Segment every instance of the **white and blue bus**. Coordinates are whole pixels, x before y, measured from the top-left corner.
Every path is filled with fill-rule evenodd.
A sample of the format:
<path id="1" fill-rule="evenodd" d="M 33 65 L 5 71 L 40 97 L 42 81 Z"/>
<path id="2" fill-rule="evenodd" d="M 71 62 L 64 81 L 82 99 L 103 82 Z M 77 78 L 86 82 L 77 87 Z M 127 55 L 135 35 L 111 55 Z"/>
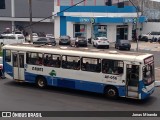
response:
<path id="1" fill-rule="evenodd" d="M 47 85 L 52 86 L 64 87 L 68 88 L 100 93 L 104 94 L 109 97 L 113 98 L 118 96 L 122 97 L 138 99 L 144 99 L 151 95 L 155 88 L 154 55 L 146 53 L 124 52 L 122 53 L 118 52 L 81 48 L 59 47 L 54 48 L 50 46 L 40 46 L 32 44 L 14 44 L 12 45 L 7 45 L 3 46 L 4 60 L 4 69 L 5 77 L 12 79 L 16 81 L 23 82 L 35 83 L 38 87 L 43 88 L 47 86 Z"/>

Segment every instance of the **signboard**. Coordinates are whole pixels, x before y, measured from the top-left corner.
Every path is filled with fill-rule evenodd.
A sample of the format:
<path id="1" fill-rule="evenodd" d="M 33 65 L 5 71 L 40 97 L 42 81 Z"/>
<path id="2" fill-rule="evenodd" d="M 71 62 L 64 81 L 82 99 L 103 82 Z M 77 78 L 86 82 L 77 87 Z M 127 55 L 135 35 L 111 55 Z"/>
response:
<path id="1" fill-rule="evenodd" d="M 152 56 L 150 57 L 149 57 L 145 59 L 144 60 L 144 64 L 146 64 L 150 63 L 154 61 L 154 57 Z"/>
<path id="2" fill-rule="evenodd" d="M 80 18 L 80 22 L 86 23 L 90 23 L 94 24 L 95 23 L 95 19 L 93 18 Z"/>

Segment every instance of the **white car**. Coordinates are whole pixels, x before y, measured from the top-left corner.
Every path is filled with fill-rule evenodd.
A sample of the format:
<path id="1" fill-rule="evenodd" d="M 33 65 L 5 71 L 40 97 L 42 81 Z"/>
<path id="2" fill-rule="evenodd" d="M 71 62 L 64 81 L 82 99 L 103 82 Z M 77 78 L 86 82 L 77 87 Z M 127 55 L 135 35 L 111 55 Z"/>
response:
<path id="1" fill-rule="evenodd" d="M 94 39 L 92 39 L 92 43 L 94 47 L 99 48 L 100 47 L 104 47 L 108 49 L 109 49 L 109 42 L 107 38 L 105 37 L 98 37 Z"/>
<path id="2" fill-rule="evenodd" d="M 146 34 L 143 34 L 141 35 L 142 39 L 145 38 L 149 40 L 151 40 L 153 37 L 158 39 L 159 37 L 160 39 L 160 32 L 150 32 Z"/>
<path id="3" fill-rule="evenodd" d="M 32 37 L 33 41 L 36 41 L 39 37 L 37 33 L 32 33 Z M 30 36 L 29 34 L 26 38 L 27 41 L 30 41 Z"/>

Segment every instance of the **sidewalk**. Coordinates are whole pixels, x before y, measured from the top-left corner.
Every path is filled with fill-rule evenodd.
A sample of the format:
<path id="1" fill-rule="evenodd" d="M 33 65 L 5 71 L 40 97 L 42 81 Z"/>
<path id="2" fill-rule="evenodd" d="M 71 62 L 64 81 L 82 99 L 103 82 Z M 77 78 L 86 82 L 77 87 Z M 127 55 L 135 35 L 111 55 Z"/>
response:
<path id="1" fill-rule="evenodd" d="M 139 40 L 138 45 L 139 50 L 145 50 L 156 51 L 160 51 L 160 44 L 156 42 L 151 43 L 149 42 L 140 41 Z M 137 46 L 137 43 L 135 42 L 131 42 L 131 49 L 132 49 L 136 50 Z"/>

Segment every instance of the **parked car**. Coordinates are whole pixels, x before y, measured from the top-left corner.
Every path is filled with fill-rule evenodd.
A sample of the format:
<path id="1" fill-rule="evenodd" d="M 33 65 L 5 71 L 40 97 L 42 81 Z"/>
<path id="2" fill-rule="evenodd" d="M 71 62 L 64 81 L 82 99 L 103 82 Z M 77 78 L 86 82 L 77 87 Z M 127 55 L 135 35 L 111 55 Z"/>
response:
<path id="1" fill-rule="evenodd" d="M 33 44 L 40 44 L 51 45 L 55 46 L 56 45 L 56 41 L 55 38 L 49 38 L 45 37 L 41 37 L 39 38 L 35 41 L 33 41 Z"/>
<path id="2" fill-rule="evenodd" d="M 76 38 L 72 38 L 71 40 L 70 38 L 70 45 L 71 47 L 75 47 Z"/>
<path id="3" fill-rule="evenodd" d="M 87 47 L 87 39 L 84 37 L 77 37 L 75 41 L 75 45 L 76 47 L 80 46 L 84 46 Z"/>
<path id="4" fill-rule="evenodd" d="M 100 47 L 104 47 L 108 49 L 109 49 L 109 42 L 107 38 L 105 37 L 98 37 L 94 39 L 92 39 L 92 43 L 94 47 L 99 48 Z"/>
<path id="5" fill-rule="evenodd" d="M 141 39 L 139 39 L 143 41 L 144 40 L 145 41 L 152 40 L 152 38 L 154 38 L 158 39 L 160 36 L 160 32 L 150 32 L 146 34 L 142 34 L 141 37 Z"/>
<path id="6" fill-rule="evenodd" d="M 46 37 L 54 38 L 54 35 L 52 34 L 46 34 Z"/>
<path id="7" fill-rule="evenodd" d="M 60 36 L 59 43 L 59 45 L 70 45 L 70 36 Z"/>
<path id="8" fill-rule="evenodd" d="M 121 49 L 125 49 L 130 50 L 131 46 L 131 44 L 129 40 L 118 40 L 117 42 L 116 40 L 115 47 L 115 48 L 120 50 Z"/>
<path id="9" fill-rule="evenodd" d="M 33 41 L 36 41 L 39 37 L 37 33 L 32 33 L 32 37 Z M 29 34 L 26 38 L 27 41 L 30 41 L 30 36 Z"/>

